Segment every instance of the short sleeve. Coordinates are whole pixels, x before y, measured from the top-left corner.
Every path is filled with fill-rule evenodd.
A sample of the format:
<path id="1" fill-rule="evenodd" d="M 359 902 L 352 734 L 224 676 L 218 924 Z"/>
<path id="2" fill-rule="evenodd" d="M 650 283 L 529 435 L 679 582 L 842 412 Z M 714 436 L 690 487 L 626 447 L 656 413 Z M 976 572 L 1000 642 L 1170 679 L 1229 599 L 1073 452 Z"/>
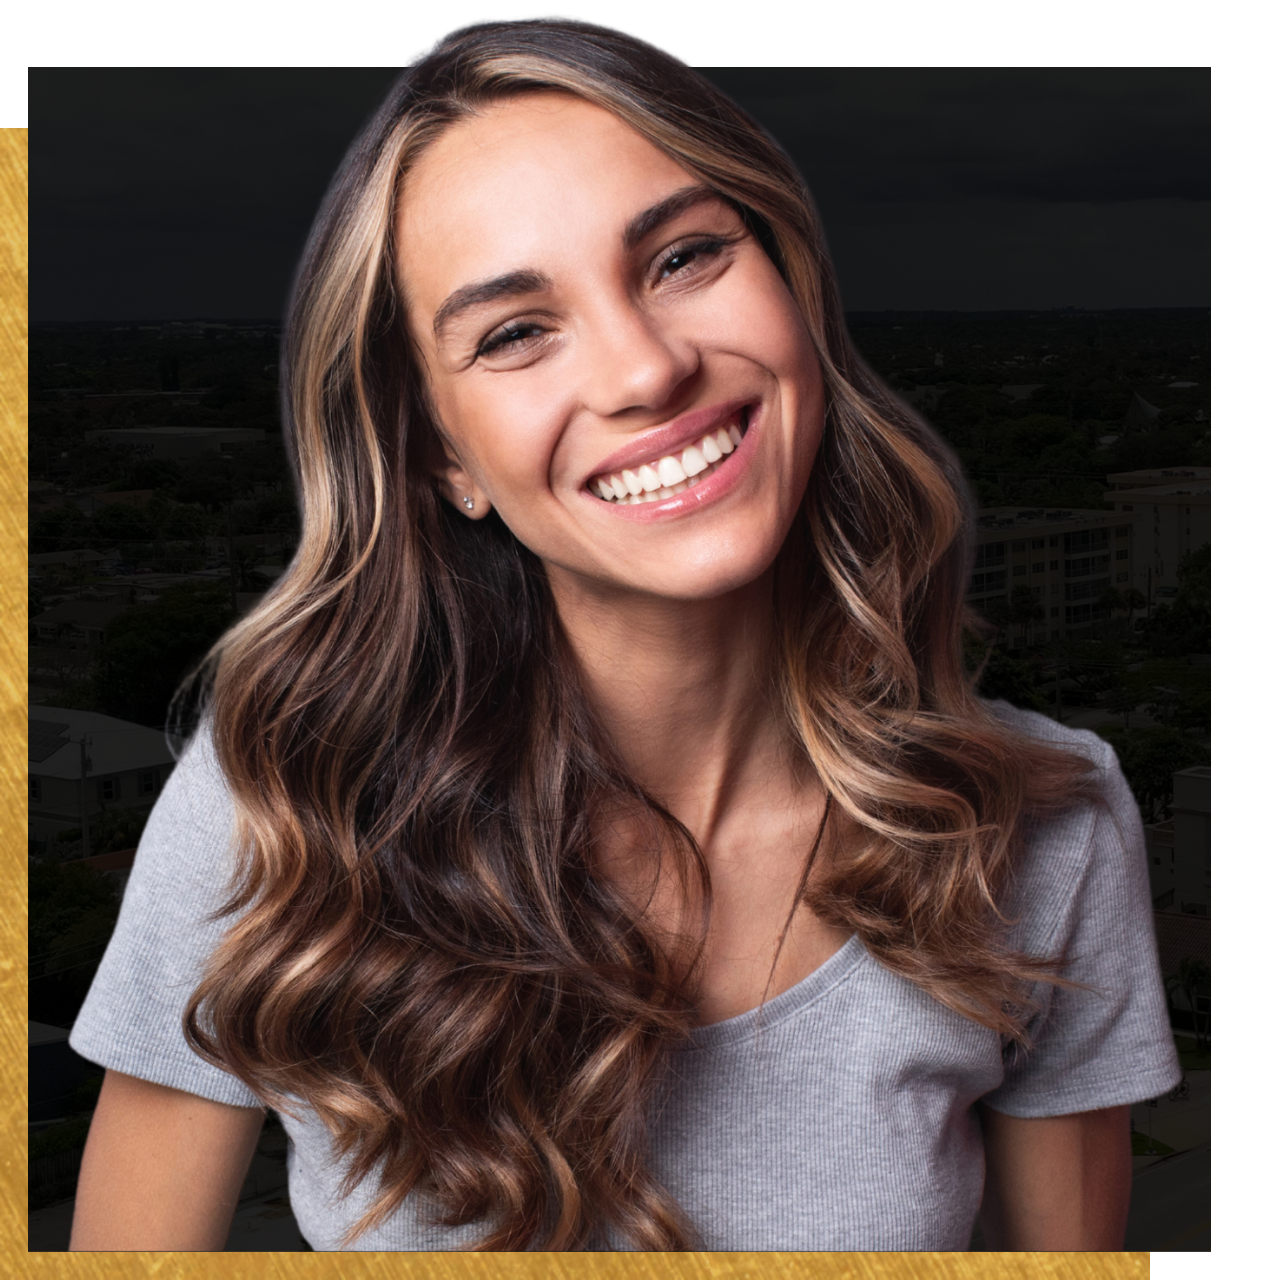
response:
<path id="1" fill-rule="evenodd" d="M 1062 976 L 1082 985 L 1074 988 L 1039 983 L 1034 992 L 1038 1010 L 1029 1024 L 1030 1045 L 1006 1048 L 1004 1080 L 982 1100 L 1003 1113 L 1027 1119 L 1135 1103 L 1176 1087 L 1182 1074 L 1170 1025 L 1156 947 L 1141 816 L 1111 747 L 1093 734 L 1066 730 L 1038 715 L 1031 730 L 1093 759 L 1101 787 L 1101 802 L 1078 806 L 1032 828 L 1014 899 L 1014 945 L 1032 955 L 1065 957 Z"/>
<path id="2" fill-rule="evenodd" d="M 257 1106 L 261 1101 L 238 1078 L 204 1061 L 190 1049 L 183 1036 L 182 1018 L 205 964 L 228 924 L 212 918 L 227 898 L 232 878 L 233 805 L 208 734 L 204 729 L 192 740 L 161 792 L 142 835 L 124 895 L 118 922 L 70 1036 L 71 1047 L 84 1058 L 116 1071 L 232 1105 Z"/>

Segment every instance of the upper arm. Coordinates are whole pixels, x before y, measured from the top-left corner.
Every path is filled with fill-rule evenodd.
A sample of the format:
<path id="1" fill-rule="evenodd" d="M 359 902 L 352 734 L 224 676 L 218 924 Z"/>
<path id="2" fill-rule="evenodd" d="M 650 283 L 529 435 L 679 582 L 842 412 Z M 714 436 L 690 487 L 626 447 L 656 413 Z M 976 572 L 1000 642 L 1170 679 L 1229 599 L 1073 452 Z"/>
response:
<path id="1" fill-rule="evenodd" d="M 1129 1106 L 1118 1106 L 1074 1114 L 1027 1119 L 1010 1116 L 983 1105 L 981 1110 L 987 1173 L 980 1216 L 986 1249 L 1027 1251 L 1122 1250 L 1127 1219 L 1132 1171 Z"/>
<path id="2" fill-rule="evenodd" d="M 222 1249 L 264 1118 L 262 1109 L 229 1105 L 109 1070 L 93 1117 L 80 1172 L 70 1248 L 74 1250 L 163 1250 L 194 1251 Z"/>

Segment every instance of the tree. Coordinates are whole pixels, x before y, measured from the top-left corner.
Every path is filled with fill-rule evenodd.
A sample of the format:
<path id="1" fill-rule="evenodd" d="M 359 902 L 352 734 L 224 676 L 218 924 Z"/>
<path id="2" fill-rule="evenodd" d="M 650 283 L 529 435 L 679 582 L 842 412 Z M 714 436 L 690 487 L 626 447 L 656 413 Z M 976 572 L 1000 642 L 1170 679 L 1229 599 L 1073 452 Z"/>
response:
<path id="1" fill-rule="evenodd" d="M 1185 768 L 1209 763 L 1209 751 L 1203 746 L 1191 741 L 1176 729 L 1160 726 L 1123 731 L 1110 730 L 1103 726 L 1098 731 L 1110 741 L 1117 753 L 1122 770 L 1141 808 L 1145 823 L 1154 824 L 1166 816 L 1173 797 L 1173 774 Z"/>
<path id="2" fill-rule="evenodd" d="M 1049 703 L 1040 691 L 1035 668 L 1028 662 L 1011 656 L 1003 650 L 993 645 L 984 649 L 972 646 L 969 656 L 970 661 L 980 672 L 977 689 L 982 697 L 1003 700 L 1016 707 L 1043 712 L 1049 710 Z"/>
<path id="3" fill-rule="evenodd" d="M 1013 608 L 1008 598 L 1003 596 L 996 596 L 982 601 L 979 607 L 983 617 L 1002 633 L 1013 623 L 1015 617 Z"/>
<path id="4" fill-rule="evenodd" d="M 1135 588 L 1129 588 L 1121 593 L 1122 601 L 1121 607 L 1127 610 L 1126 622 L 1129 629 L 1133 630 L 1133 616 L 1136 609 L 1146 609 L 1148 603 L 1144 594 Z"/>
<path id="5" fill-rule="evenodd" d="M 1106 609 L 1110 614 L 1127 607 L 1124 593 L 1114 586 L 1108 586 L 1099 598 L 1098 603 L 1101 607 Z"/>
<path id="6" fill-rule="evenodd" d="M 1021 625 L 1023 641 L 1026 642 L 1030 624 L 1045 621 L 1045 611 L 1039 597 L 1033 588 L 1021 584 L 1013 589 L 1010 600 L 1011 621 L 1016 625 Z"/>
<path id="7" fill-rule="evenodd" d="M 60 506 L 51 508 L 41 513 L 33 521 L 30 533 L 31 552 L 36 554 L 68 550 L 85 546 L 93 536 L 93 526 L 88 517 L 72 503 L 66 502 Z"/>
<path id="8" fill-rule="evenodd" d="M 1197 1052 L 1207 1052 L 1209 1047 L 1207 1021 L 1202 1023 L 1197 997 L 1201 995 L 1208 996 L 1210 988 L 1210 970 L 1208 964 L 1200 960 L 1184 957 L 1179 964 L 1178 970 L 1173 974 L 1166 976 L 1165 983 L 1171 1010 L 1173 1009 L 1173 997 L 1178 994 L 1184 995 L 1190 1004 L 1193 1030 Z"/>
<path id="9" fill-rule="evenodd" d="M 170 699 L 186 674 L 191 671 L 231 622 L 232 614 L 223 584 L 188 583 L 169 588 L 156 604 L 134 607 L 115 617 L 108 625 L 97 653 L 95 680 L 102 711 L 146 726 L 164 724 Z"/>
<path id="10" fill-rule="evenodd" d="M 97 511 L 93 517 L 93 530 L 99 546 L 111 546 L 123 542 L 149 542 L 155 534 L 156 524 L 150 508 L 142 508 L 119 504 L 111 504 Z"/>

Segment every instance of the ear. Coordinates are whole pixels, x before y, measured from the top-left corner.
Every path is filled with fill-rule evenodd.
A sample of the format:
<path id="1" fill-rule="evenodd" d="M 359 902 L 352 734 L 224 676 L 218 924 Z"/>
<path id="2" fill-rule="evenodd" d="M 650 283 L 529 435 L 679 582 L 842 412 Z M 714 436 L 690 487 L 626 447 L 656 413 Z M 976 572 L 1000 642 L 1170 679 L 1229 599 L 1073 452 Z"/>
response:
<path id="1" fill-rule="evenodd" d="M 470 519 L 477 520 L 484 518 L 492 509 L 492 504 L 447 444 L 441 441 L 440 456 L 430 465 L 430 470 L 443 497 Z"/>

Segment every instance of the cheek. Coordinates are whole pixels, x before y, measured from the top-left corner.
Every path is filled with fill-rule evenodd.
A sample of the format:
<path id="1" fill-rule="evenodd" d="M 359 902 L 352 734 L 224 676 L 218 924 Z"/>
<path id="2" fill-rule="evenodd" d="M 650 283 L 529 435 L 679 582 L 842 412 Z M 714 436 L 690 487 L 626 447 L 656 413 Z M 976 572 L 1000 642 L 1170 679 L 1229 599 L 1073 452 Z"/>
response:
<path id="1" fill-rule="evenodd" d="M 530 475 L 530 447 L 532 443 L 527 412 L 521 415 L 511 397 L 500 395 L 491 388 L 478 387 L 452 390 L 436 397 L 434 405 L 438 420 L 461 462 L 477 481 L 494 490 L 488 495 L 492 498 L 520 477 Z"/>

